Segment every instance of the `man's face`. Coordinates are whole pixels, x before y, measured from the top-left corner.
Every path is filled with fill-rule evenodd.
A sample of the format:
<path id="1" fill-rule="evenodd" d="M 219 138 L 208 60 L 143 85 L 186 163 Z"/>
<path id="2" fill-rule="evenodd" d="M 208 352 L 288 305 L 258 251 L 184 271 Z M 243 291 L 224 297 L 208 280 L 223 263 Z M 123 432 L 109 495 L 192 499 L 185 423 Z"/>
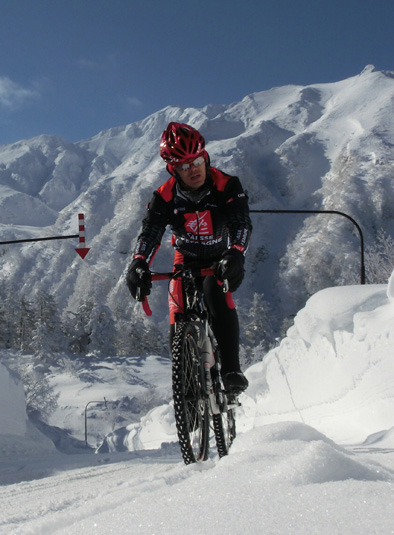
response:
<path id="1" fill-rule="evenodd" d="M 206 163 L 204 158 L 201 156 L 194 159 L 184 163 L 180 165 L 175 168 L 176 173 L 178 174 L 182 181 L 188 189 L 195 190 L 201 187 L 205 183 L 206 177 Z"/>

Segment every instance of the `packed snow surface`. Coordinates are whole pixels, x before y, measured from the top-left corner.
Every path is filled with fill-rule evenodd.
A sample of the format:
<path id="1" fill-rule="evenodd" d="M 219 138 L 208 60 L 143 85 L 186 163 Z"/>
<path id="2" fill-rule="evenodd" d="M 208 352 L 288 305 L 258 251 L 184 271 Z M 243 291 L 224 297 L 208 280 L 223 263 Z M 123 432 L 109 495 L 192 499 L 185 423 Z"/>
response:
<path id="1" fill-rule="evenodd" d="M 111 533 L 166 534 L 205 534 L 211 532 L 229 534 L 373 534 L 394 533 L 394 367 L 392 350 L 394 339 L 394 281 L 390 280 L 388 285 L 352 286 L 326 289 L 313 296 L 299 313 L 286 338 L 259 363 L 246 370 L 251 385 L 242 398 L 237 420 L 238 435 L 228 456 L 219 461 L 213 447 L 208 462 L 184 466 L 178 447 L 171 404 L 162 405 L 149 412 L 140 422 L 115 431 L 109 437 L 106 454 L 63 454 L 55 451 L 51 443 L 26 424 L 21 386 L 0 366 L 1 433 L 0 438 L 0 533 L 5 535 L 28 534 L 107 534 Z M 161 381 L 170 383 L 169 365 L 156 368 Z M 126 452 L 115 451 L 115 436 L 121 439 Z M 9 434 L 8 423 L 11 419 L 13 432 Z"/>

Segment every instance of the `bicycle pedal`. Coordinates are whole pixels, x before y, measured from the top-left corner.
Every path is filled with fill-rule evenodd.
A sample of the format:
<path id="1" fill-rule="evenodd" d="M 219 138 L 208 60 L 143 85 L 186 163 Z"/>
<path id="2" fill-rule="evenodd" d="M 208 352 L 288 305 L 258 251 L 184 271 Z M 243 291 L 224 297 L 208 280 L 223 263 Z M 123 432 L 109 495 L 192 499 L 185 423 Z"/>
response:
<path id="1" fill-rule="evenodd" d="M 241 404 L 238 398 L 238 395 L 236 394 L 227 394 L 227 404 L 230 405 L 241 406 Z"/>

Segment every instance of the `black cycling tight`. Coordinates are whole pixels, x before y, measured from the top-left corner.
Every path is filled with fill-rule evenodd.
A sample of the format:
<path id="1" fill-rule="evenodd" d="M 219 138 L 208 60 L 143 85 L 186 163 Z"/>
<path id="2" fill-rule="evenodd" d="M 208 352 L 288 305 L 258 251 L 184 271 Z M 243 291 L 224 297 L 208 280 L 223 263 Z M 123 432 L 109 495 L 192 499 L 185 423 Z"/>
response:
<path id="1" fill-rule="evenodd" d="M 202 281 L 205 300 L 210 316 L 212 329 L 220 349 L 222 364 L 222 376 L 229 372 L 240 371 L 239 356 L 239 325 L 237 311 L 228 307 L 222 287 L 217 284 L 217 280 L 213 277 L 209 276 Z M 172 342 L 175 327 L 171 324 L 170 333 L 170 342 Z"/>

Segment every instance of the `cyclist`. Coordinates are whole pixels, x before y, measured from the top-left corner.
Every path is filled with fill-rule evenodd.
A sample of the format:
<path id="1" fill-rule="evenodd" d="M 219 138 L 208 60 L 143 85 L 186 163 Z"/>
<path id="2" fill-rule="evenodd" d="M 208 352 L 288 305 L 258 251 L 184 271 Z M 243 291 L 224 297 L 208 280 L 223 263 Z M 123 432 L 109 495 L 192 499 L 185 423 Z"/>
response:
<path id="1" fill-rule="evenodd" d="M 244 260 L 252 229 L 249 213 L 248 200 L 238 177 L 231 176 L 211 166 L 209 156 L 205 149 L 205 140 L 197 130 L 187 124 L 171 122 L 161 136 L 160 155 L 166 163 L 171 177 L 153 193 L 142 227 L 126 277 L 128 287 L 133 297 L 142 300 L 150 294 L 151 284 L 150 266 L 168 224 L 172 228 L 172 243 L 175 249 L 174 264 L 191 264 L 195 267 L 207 267 L 217 262 L 216 278 L 211 276 L 200 279 L 210 316 L 212 328 L 220 350 L 222 365 L 221 373 L 224 386 L 229 393 L 237 394 L 247 389 L 248 381 L 240 369 L 239 356 L 239 326 L 237 312 L 227 306 L 225 296 L 216 279 L 229 281 L 229 291 L 234 292 L 240 285 L 244 276 Z M 175 314 L 182 311 L 183 300 L 180 280 L 171 280 L 169 294 L 170 321 L 171 325 L 170 339 L 174 332 Z"/>

